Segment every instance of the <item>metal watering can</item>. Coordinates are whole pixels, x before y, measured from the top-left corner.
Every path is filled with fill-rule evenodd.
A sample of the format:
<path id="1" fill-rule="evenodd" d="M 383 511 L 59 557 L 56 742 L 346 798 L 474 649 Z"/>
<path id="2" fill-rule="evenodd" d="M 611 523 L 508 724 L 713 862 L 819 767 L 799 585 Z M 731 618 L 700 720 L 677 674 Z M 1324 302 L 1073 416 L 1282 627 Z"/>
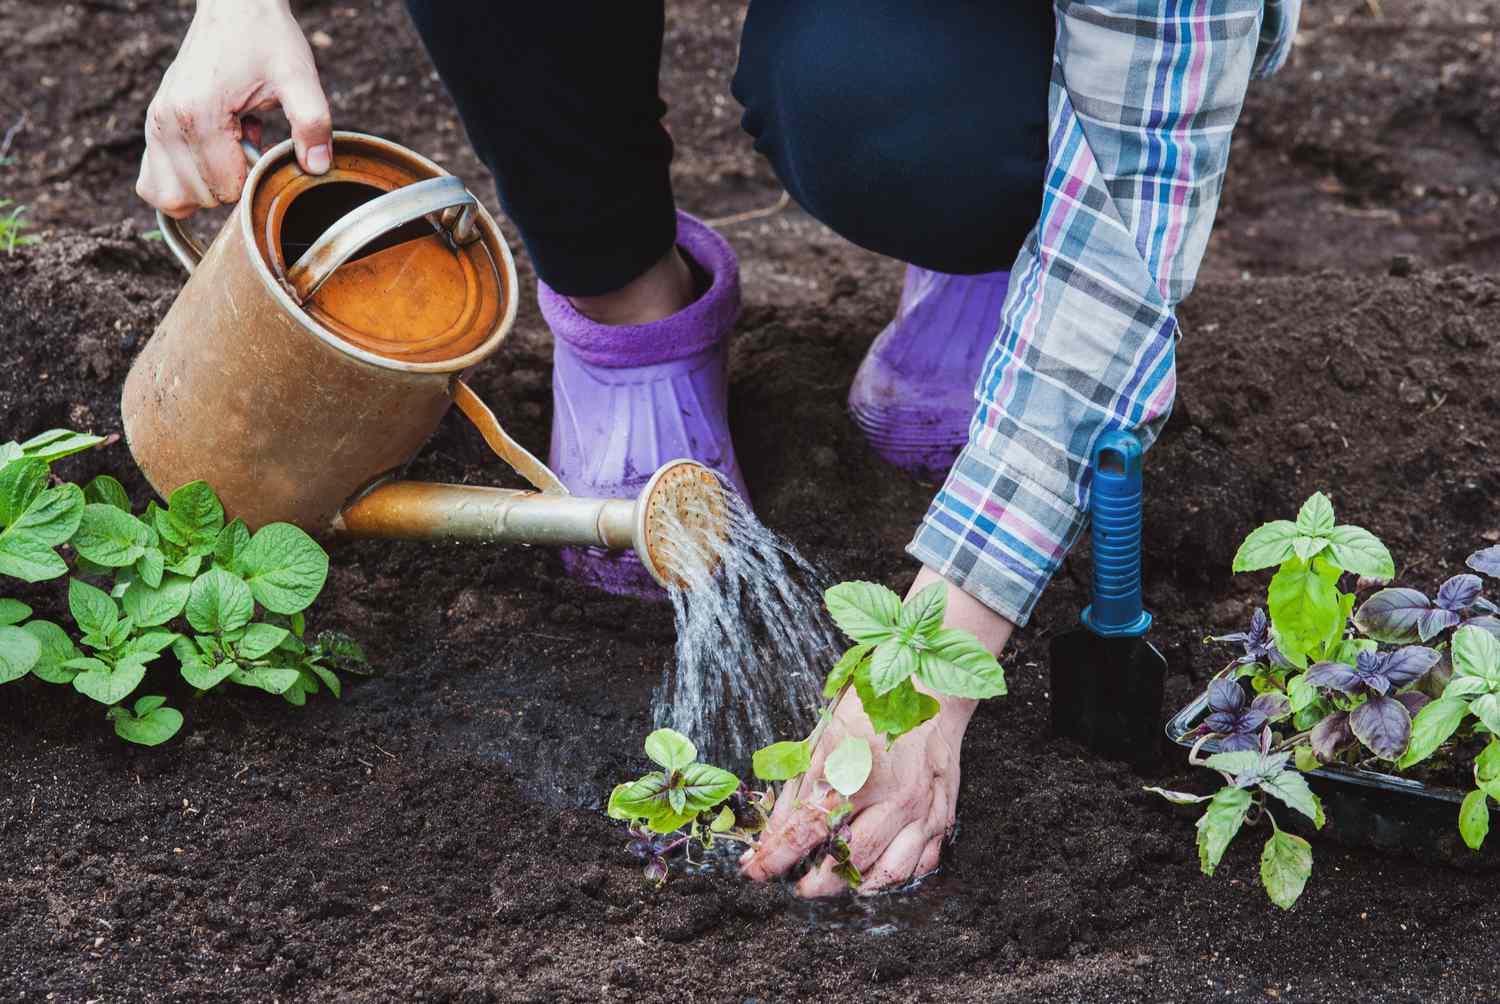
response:
<path id="1" fill-rule="evenodd" d="M 516 318 L 517 282 L 512 255 L 493 219 L 455 176 L 401 145 L 367 135 L 337 131 L 331 169 L 319 177 L 300 170 L 289 139 L 261 154 L 244 144 L 252 164 L 241 199 L 206 252 L 173 219 L 157 214 L 163 238 L 190 277 L 126 377 L 122 398 L 124 430 L 131 453 L 156 491 L 165 498 L 181 484 L 202 478 L 215 488 L 229 512 L 255 527 L 274 521 L 292 522 L 317 536 L 443 539 L 632 549 L 663 586 L 687 583 L 672 564 L 686 554 L 714 555 L 727 535 L 726 489 L 715 473 L 689 459 L 669 462 L 655 472 L 636 499 L 588 499 L 571 495 L 551 470 L 509 436 L 459 375 L 497 350 Z M 498 456 L 534 486 L 534 491 L 396 480 L 455 402 Z"/>

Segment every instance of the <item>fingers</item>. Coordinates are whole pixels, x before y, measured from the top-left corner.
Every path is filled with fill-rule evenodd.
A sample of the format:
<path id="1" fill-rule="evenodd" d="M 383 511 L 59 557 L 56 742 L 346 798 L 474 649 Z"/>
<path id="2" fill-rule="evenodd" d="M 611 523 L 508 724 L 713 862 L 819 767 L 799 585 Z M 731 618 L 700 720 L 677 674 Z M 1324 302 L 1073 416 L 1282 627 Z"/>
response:
<path id="1" fill-rule="evenodd" d="M 838 803 L 837 792 L 830 792 L 825 796 L 795 806 L 781 824 L 773 823 L 758 843 L 754 853 L 743 865 L 743 873 L 752 880 L 763 881 L 783 873 L 797 863 L 828 836 L 826 813 Z"/>
<path id="2" fill-rule="evenodd" d="M 316 71 L 309 60 L 308 64 L 290 71 L 277 83 L 277 93 L 284 113 L 290 126 L 297 158 L 304 171 L 314 174 L 321 174 L 327 171 L 331 162 L 331 116 L 327 100 L 319 82 Z"/>
<path id="3" fill-rule="evenodd" d="M 936 839 L 940 848 L 941 836 L 934 838 L 930 836 L 922 821 L 917 821 L 909 824 L 893 839 L 873 868 L 864 874 L 860 892 L 864 893 L 876 891 L 905 883 L 917 873 L 930 844 Z"/>

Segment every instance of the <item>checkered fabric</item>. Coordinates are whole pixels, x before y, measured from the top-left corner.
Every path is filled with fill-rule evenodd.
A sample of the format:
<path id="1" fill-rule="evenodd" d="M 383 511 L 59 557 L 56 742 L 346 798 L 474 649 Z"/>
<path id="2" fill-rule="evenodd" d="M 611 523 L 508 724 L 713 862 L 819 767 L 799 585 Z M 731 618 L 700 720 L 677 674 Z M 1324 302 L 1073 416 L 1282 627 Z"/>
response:
<path id="1" fill-rule="evenodd" d="M 1049 101 L 1049 170 L 1039 222 L 1018 254 L 995 342 L 976 388 L 977 407 L 966 446 L 907 549 L 913 556 L 1018 625 L 1025 623 L 1044 588 L 1087 522 L 1091 452 L 1100 434 L 1119 427 L 1133 432 L 1149 447 L 1169 414 L 1175 394 L 1176 305 L 1191 289 L 1212 228 L 1232 135 L 1251 76 L 1269 75 L 1286 61 L 1302 0 L 1054 0 L 1057 32 Z"/>

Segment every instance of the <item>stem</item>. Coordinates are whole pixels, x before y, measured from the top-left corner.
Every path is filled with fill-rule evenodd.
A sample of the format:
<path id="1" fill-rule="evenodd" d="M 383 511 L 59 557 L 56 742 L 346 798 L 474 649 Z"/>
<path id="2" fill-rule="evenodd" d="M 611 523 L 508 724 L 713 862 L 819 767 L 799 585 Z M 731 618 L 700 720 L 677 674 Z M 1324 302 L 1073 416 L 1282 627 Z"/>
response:
<path id="1" fill-rule="evenodd" d="M 853 682 L 851 676 L 851 681 L 845 683 L 831 700 L 822 707 L 819 716 L 819 721 L 806 741 L 810 749 L 815 748 L 832 718 L 833 711 L 851 687 Z"/>

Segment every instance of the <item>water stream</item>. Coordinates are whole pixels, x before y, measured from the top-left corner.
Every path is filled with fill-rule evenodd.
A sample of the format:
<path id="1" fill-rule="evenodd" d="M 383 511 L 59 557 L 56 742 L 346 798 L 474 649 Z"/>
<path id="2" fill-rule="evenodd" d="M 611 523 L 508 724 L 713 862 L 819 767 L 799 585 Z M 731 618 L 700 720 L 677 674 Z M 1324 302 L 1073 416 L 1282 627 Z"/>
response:
<path id="1" fill-rule="evenodd" d="M 664 535 L 681 554 L 670 559 L 688 581 L 688 587 L 670 590 L 677 630 L 675 665 L 668 665 L 654 700 L 656 726 L 674 728 L 693 739 L 703 760 L 731 769 L 744 768 L 754 750 L 775 740 L 805 737 L 815 723 L 822 679 L 841 650 L 839 637 L 823 605 L 824 577 L 785 540 L 764 527 L 734 491 L 726 491 L 728 541 L 713 546 L 717 562 L 702 559 L 703 536 L 670 523 Z"/>

